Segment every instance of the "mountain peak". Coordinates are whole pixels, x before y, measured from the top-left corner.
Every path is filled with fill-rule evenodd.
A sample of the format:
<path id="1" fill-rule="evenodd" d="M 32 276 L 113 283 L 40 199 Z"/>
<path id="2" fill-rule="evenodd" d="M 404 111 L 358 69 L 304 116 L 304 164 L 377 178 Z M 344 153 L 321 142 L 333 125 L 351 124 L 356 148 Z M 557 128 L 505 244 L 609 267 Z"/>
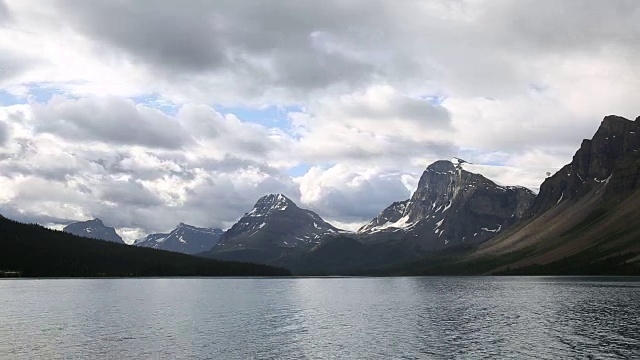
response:
<path id="1" fill-rule="evenodd" d="M 259 262 L 267 262 L 295 249 L 309 249 L 317 245 L 325 235 L 337 234 L 340 230 L 325 221 L 317 214 L 309 210 L 298 207 L 294 202 L 282 194 L 270 194 L 262 197 L 257 201 L 253 209 L 242 217 L 229 229 L 225 232 L 219 243 L 212 251 L 214 257 L 224 258 L 230 256 L 237 260 Z"/>
<path id="2" fill-rule="evenodd" d="M 109 227 L 104 224 L 101 219 L 95 217 L 95 219 L 79 222 L 72 223 L 64 227 L 63 231 L 80 236 L 109 241 L 120 243 L 125 243 L 117 233 L 113 227 Z"/>
<path id="3" fill-rule="evenodd" d="M 457 158 L 457 161 L 440 160 L 429 165 L 422 175 L 417 188 L 409 200 L 394 203 L 357 232 L 373 241 L 385 241 L 391 238 L 414 241 L 417 246 L 427 249 L 437 249 L 454 245 L 480 243 L 497 234 L 522 216 L 535 197 L 531 191 L 524 191 L 518 187 L 501 186 L 481 175 L 464 170 L 462 166 L 466 161 Z"/>
<path id="4" fill-rule="evenodd" d="M 295 208 L 297 207 L 294 202 L 284 195 L 282 194 L 269 194 L 262 197 L 257 201 L 252 210 L 245 215 L 252 217 L 265 216 L 272 213 L 276 211 L 283 211 L 289 208 Z"/>
<path id="5" fill-rule="evenodd" d="M 288 197 L 281 193 L 277 193 L 273 194 L 269 194 L 265 195 L 258 200 L 258 202 L 262 201 L 275 202 L 293 202 Z"/>
<path id="6" fill-rule="evenodd" d="M 628 165 L 640 161 L 638 151 L 640 144 L 640 124 L 639 120 L 634 121 L 615 115 L 607 115 L 602 121 L 601 125 L 591 139 L 583 140 L 580 147 L 573 156 L 572 161 L 542 183 L 539 194 L 530 212 L 531 216 L 542 214 L 561 202 L 578 199 L 593 191 L 598 193 L 616 196 L 635 189 L 638 176 L 637 167 Z M 604 187 L 608 188 L 601 191 Z"/>
<path id="7" fill-rule="evenodd" d="M 452 162 L 448 160 L 438 160 L 431 164 L 427 167 L 427 171 L 445 172 L 454 171 L 456 168 L 453 162 Z"/>

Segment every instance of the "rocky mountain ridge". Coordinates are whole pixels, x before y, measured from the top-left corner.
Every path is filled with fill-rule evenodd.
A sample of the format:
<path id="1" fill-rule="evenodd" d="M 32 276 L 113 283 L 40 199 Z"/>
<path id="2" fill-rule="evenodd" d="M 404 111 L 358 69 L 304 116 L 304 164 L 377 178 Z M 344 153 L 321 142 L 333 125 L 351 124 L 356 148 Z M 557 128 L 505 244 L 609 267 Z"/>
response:
<path id="1" fill-rule="evenodd" d="M 517 186 L 501 186 L 479 174 L 465 170 L 462 163 L 440 160 L 428 166 L 422 175 L 416 190 L 410 199 L 394 203 L 358 231 L 358 236 L 363 242 L 384 241 L 390 238 L 399 238 L 410 239 L 419 246 L 429 250 L 437 250 L 456 245 L 464 244 L 471 245 L 483 242 L 499 233 L 522 218 L 535 199 L 535 195 L 531 190 Z"/>
<path id="2" fill-rule="evenodd" d="M 124 244 L 123 240 L 117 233 L 113 227 L 107 227 L 100 219 L 96 218 L 91 220 L 72 223 L 64 227 L 63 231 L 69 233 L 79 236 L 101 240 Z"/>
<path id="3" fill-rule="evenodd" d="M 580 271 L 592 271 L 596 273 L 615 270 L 619 273 L 624 272 L 640 263 L 640 116 L 633 121 L 617 116 L 606 116 L 592 139 L 585 139 L 569 163 L 543 182 L 538 196 L 527 214 L 527 218 L 509 231 L 486 242 L 473 251 L 465 261 L 478 261 L 482 259 L 493 258 L 496 264 L 494 271 L 508 271 L 540 273 L 545 269 L 550 273 L 576 273 Z"/>
<path id="4" fill-rule="evenodd" d="M 217 244 L 224 232 L 222 229 L 212 228 L 201 228 L 181 223 L 172 231 L 166 234 L 151 234 L 147 236 L 140 241 L 136 241 L 135 246 L 147 247 L 169 251 L 190 254 L 195 254 L 207 251 Z"/>
<path id="5" fill-rule="evenodd" d="M 629 165 L 640 156 L 640 117 L 633 121 L 617 116 L 611 115 L 604 118 L 600 126 L 592 139 L 585 139 L 569 164 L 544 181 L 540 189 L 539 195 L 530 210 L 529 216 L 540 215 L 562 201 L 566 201 L 578 198 L 603 185 L 611 183 L 606 190 L 608 196 L 613 196 L 639 188 L 640 170 Z"/>
<path id="6" fill-rule="evenodd" d="M 291 200 L 283 194 L 270 194 L 264 196 L 257 201 L 254 207 L 225 232 L 220 241 L 209 254 L 216 258 L 249 260 L 278 258 L 284 253 L 312 248 L 320 243 L 324 235 L 339 234 L 341 230 L 326 222 L 318 215 L 312 211 L 300 208 Z"/>

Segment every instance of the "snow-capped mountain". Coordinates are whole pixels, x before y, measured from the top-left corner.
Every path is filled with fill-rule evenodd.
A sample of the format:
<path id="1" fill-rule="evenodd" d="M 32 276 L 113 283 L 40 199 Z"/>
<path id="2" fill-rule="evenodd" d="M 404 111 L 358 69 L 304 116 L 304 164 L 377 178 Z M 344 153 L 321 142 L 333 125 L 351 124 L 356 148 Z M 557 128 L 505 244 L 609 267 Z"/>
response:
<path id="1" fill-rule="evenodd" d="M 124 244 L 122 238 L 118 235 L 113 227 L 105 226 L 101 219 L 97 219 L 81 222 L 77 222 L 67 225 L 63 230 L 63 231 L 76 235 L 96 239 Z"/>
<path id="2" fill-rule="evenodd" d="M 251 211 L 247 213 L 222 236 L 218 245 L 213 248 L 211 253 L 213 257 L 244 260 L 263 261 L 278 257 L 284 252 L 311 248 L 317 245 L 325 235 L 336 234 L 341 231 L 325 221 L 314 212 L 300 208 L 291 200 L 282 194 L 269 194 L 259 199 Z"/>
<path id="3" fill-rule="evenodd" d="M 190 254 L 195 254 L 207 251 L 217 244 L 223 234 L 223 230 L 215 228 L 201 228 L 181 223 L 174 230 L 167 234 L 151 234 L 135 243 L 136 246 L 147 247 L 169 251 Z"/>
<path id="4" fill-rule="evenodd" d="M 394 239 L 410 240 L 421 248 L 435 250 L 455 245 L 480 243 L 496 235 L 522 217 L 535 199 L 534 193 L 523 187 L 499 185 L 481 175 L 464 170 L 462 161 L 454 162 L 441 160 L 432 164 L 425 170 L 411 199 L 394 203 L 358 231 L 361 241 L 368 242 Z"/>

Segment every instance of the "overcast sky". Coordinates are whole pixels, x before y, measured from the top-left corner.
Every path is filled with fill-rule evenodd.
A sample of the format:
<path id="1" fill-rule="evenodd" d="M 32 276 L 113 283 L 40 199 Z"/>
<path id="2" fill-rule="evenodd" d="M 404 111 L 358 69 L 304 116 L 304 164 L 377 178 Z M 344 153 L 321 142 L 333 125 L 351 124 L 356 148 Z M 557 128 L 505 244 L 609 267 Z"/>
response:
<path id="1" fill-rule="evenodd" d="M 392 202 L 410 197 L 424 168 L 435 160 L 457 156 L 477 164 L 474 169 L 503 184 L 538 188 L 546 174 L 568 163 L 583 138 L 590 138 L 605 115 L 616 114 L 633 119 L 640 114 L 640 1 L 563 0 L 413 1 L 340 0 L 336 1 L 272 0 L 252 1 L 0 0 L 0 213 L 8 217 L 47 224 L 98 217 L 129 240 L 150 232 L 166 231 L 183 222 L 199 226 L 228 228 L 265 193 L 281 192 L 338 226 L 352 228 L 373 217 Z"/>

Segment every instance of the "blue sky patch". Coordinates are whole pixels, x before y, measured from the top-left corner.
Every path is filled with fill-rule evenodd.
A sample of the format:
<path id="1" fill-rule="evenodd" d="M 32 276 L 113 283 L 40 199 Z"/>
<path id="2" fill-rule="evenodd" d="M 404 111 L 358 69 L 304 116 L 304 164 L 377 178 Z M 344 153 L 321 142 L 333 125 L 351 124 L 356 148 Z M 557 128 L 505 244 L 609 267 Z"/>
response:
<path id="1" fill-rule="evenodd" d="M 135 96 L 130 98 L 134 103 L 143 105 L 147 107 L 159 110 L 168 115 L 172 116 L 176 115 L 180 107 L 172 102 L 162 97 L 157 94 L 147 94 L 143 95 Z"/>
<path id="2" fill-rule="evenodd" d="M 435 94 L 433 95 L 421 96 L 420 98 L 425 100 L 429 102 L 431 105 L 436 106 L 440 106 L 447 98 L 447 96 L 440 94 Z"/>
<path id="3" fill-rule="evenodd" d="M 64 95 L 68 96 L 66 93 L 57 87 L 47 83 L 32 83 L 27 85 L 28 89 L 28 95 L 24 96 L 17 95 L 7 92 L 6 90 L 0 89 L 0 106 L 7 106 L 21 104 L 26 104 L 31 101 L 37 103 L 47 103 L 53 96 L 60 95 Z"/>
<path id="4" fill-rule="evenodd" d="M 294 167 L 287 170 L 286 172 L 289 176 L 294 177 L 299 177 L 305 175 L 313 165 L 307 164 L 301 164 L 299 165 Z"/>
<path id="5" fill-rule="evenodd" d="M 273 128 L 287 129 L 289 126 L 288 114 L 294 112 L 300 112 L 304 109 L 300 106 L 275 106 L 271 105 L 259 108 L 245 107 L 230 107 L 219 105 L 214 105 L 214 109 L 222 114 L 235 114 L 241 121 L 250 122 L 262 125 L 266 127 Z"/>
<path id="6" fill-rule="evenodd" d="M 0 90 L 0 106 L 8 106 L 27 103 L 27 99 L 10 93 L 4 90 Z"/>

